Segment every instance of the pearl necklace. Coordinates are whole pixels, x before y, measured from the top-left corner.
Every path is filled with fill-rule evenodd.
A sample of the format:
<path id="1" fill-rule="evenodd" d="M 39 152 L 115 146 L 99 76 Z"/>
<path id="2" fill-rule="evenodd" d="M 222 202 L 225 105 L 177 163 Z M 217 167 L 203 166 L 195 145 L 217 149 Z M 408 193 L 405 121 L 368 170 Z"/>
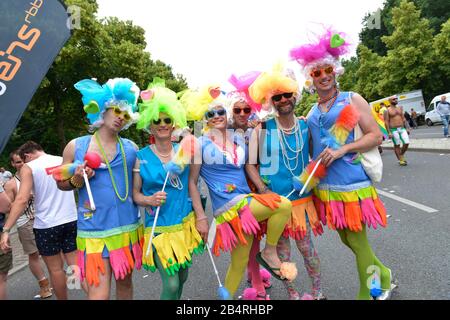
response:
<path id="1" fill-rule="evenodd" d="M 296 176 L 295 171 L 298 167 L 299 163 L 298 159 L 300 154 L 302 165 L 302 170 L 304 167 L 304 163 L 302 153 L 304 145 L 303 137 L 300 131 L 300 127 L 298 122 L 295 118 L 295 123 L 293 127 L 288 131 L 291 131 L 290 135 L 294 134 L 295 138 L 295 144 L 294 148 L 291 147 L 287 140 L 285 129 L 282 127 L 277 118 L 275 119 L 277 126 L 277 132 L 280 143 L 281 150 L 282 154 L 283 162 L 285 166 L 290 172 L 292 176 Z M 295 155 L 293 157 L 289 157 L 287 149 Z M 293 160 L 295 160 L 295 165 L 293 166 L 289 163 Z"/>
<path id="2" fill-rule="evenodd" d="M 152 150 L 158 155 L 164 158 L 166 158 L 172 155 L 173 148 L 170 150 L 168 154 L 163 154 L 157 150 L 156 144 L 153 145 L 151 145 Z"/>

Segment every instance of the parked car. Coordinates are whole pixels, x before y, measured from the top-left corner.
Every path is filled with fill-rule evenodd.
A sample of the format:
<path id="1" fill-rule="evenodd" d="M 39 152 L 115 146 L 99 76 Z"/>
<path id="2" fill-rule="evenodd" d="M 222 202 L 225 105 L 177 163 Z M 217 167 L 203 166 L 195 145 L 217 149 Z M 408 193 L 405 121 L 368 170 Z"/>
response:
<path id="1" fill-rule="evenodd" d="M 441 100 L 441 96 L 445 95 L 447 97 L 447 101 L 450 101 L 450 91 L 449 93 L 441 94 L 433 98 L 428 107 L 427 106 L 427 111 L 425 115 L 425 121 L 428 126 L 432 126 L 435 124 L 441 124 L 442 122 L 440 115 L 437 113 L 436 108 L 437 103 Z"/>

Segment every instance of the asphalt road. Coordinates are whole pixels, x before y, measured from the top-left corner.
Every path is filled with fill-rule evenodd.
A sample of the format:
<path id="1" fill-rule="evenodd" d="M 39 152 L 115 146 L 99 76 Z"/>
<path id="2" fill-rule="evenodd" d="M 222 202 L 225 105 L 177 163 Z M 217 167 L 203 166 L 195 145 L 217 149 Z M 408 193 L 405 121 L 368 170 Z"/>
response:
<path id="1" fill-rule="evenodd" d="M 410 138 L 413 139 L 426 139 L 443 138 L 443 125 L 441 124 L 436 124 L 430 127 L 426 125 L 422 125 L 417 128 L 419 129 L 415 129 L 411 130 Z"/>
<path id="2" fill-rule="evenodd" d="M 385 151 L 383 155 L 384 165 L 384 175 L 383 182 L 377 185 L 378 189 L 432 208 L 439 211 L 433 213 L 429 213 L 407 204 L 382 196 L 389 215 L 387 229 L 369 230 L 369 238 L 377 257 L 392 269 L 400 285 L 392 298 L 397 300 L 414 299 L 450 299 L 450 265 L 450 212 L 448 205 L 450 182 L 448 175 L 450 164 L 450 155 L 441 155 L 433 153 L 411 152 L 407 154 L 408 167 L 399 167 L 392 151 Z M 323 292 L 332 300 L 347 300 L 355 298 L 358 290 L 358 280 L 354 258 L 350 251 L 341 243 L 336 232 L 327 229 L 324 235 L 314 240 L 321 259 Z M 198 300 L 216 299 L 217 281 L 207 253 L 202 256 L 194 257 L 188 280 L 185 285 L 182 299 Z M 161 281 L 159 275 L 142 270 L 134 273 L 134 285 L 135 299 L 159 300 Z M 9 299 L 31 299 L 38 289 L 37 285 L 28 268 L 12 275 L 8 281 Z M 303 266 L 303 261 L 295 249 L 292 257 L 299 268 L 299 275 L 296 280 L 296 284 L 302 293 L 310 291 L 310 284 Z M 268 291 L 273 300 L 288 299 L 288 295 L 280 282 L 273 279 L 273 287 Z M 229 261 L 229 255 L 223 255 L 216 260 L 220 276 L 224 279 Z M 70 299 L 85 299 L 84 293 L 79 290 L 70 290 Z M 240 293 L 247 284 L 242 280 Z M 422 133 L 420 128 L 416 133 Z"/>

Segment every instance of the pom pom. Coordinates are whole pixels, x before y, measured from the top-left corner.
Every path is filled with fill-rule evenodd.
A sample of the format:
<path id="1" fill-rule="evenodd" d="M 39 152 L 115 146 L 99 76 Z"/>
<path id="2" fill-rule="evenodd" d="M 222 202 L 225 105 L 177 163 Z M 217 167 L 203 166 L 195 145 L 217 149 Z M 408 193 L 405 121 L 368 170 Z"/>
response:
<path id="1" fill-rule="evenodd" d="M 336 120 L 335 126 L 344 128 L 348 131 L 350 131 L 354 129 L 359 120 L 359 113 L 353 105 L 348 105 L 343 108 L 338 117 Z"/>
<path id="2" fill-rule="evenodd" d="M 221 286 L 220 286 L 217 291 L 218 297 L 221 300 L 231 300 L 231 296 L 227 289 L 225 287 Z"/>
<path id="3" fill-rule="evenodd" d="M 243 300 L 256 300 L 257 296 L 257 290 L 254 288 L 246 288 L 243 293 L 243 297 L 242 295 Z"/>
<path id="4" fill-rule="evenodd" d="M 266 282 L 270 280 L 271 279 L 271 275 L 270 272 L 263 268 L 261 269 L 260 270 L 260 275 L 262 280 Z"/>
<path id="5" fill-rule="evenodd" d="M 297 276 L 298 271 L 296 267 L 295 263 L 285 262 L 283 262 L 280 267 L 280 274 L 281 276 L 289 281 L 293 281 Z"/>
<path id="6" fill-rule="evenodd" d="M 93 169 L 95 169 L 99 168 L 101 164 L 101 160 L 100 156 L 96 153 L 92 152 L 87 152 L 85 155 L 84 160 L 87 161 L 87 166 L 88 166 Z"/>
<path id="7" fill-rule="evenodd" d="M 303 188 L 304 184 L 302 182 L 299 177 L 293 177 L 292 179 L 293 187 L 296 191 L 300 192 Z"/>
<path id="8" fill-rule="evenodd" d="M 314 177 L 316 177 L 320 179 L 322 179 L 326 176 L 327 172 L 326 166 L 321 163 L 320 163 L 317 168 L 314 174 Z M 309 174 L 313 171 L 317 164 L 317 161 L 313 160 L 308 164 L 306 170 Z"/>
<path id="9" fill-rule="evenodd" d="M 169 161 L 168 163 L 164 164 L 164 170 L 165 168 L 166 172 L 170 172 L 172 174 L 177 175 L 181 175 L 184 170 L 184 167 L 183 167 L 178 164 L 177 164 L 173 161 Z"/>
<path id="10" fill-rule="evenodd" d="M 58 181 L 62 181 L 70 179 L 75 173 L 76 169 L 79 165 L 82 165 L 82 163 L 78 161 L 76 161 L 76 162 L 63 165 L 57 167 L 53 169 L 51 173 L 54 179 Z"/>
<path id="11" fill-rule="evenodd" d="M 314 297 L 311 295 L 307 293 L 305 293 L 300 300 L 314 300 Z"/>

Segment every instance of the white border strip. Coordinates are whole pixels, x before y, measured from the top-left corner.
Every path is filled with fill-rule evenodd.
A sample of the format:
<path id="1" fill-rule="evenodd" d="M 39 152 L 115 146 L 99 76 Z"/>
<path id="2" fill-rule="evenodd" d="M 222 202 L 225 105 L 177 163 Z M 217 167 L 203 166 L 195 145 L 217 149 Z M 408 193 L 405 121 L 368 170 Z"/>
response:
<path id="1" fill-rule="evenodd" d="M 392 199 L 416 208 L 420 210 L 424 211 L 428 213 L 435 213 L 439 211 L 437 210 L 418 203 L 412 201 L 398 196 L 392 194 L 378 189 L 375 190 L 381 195 Z"/>

